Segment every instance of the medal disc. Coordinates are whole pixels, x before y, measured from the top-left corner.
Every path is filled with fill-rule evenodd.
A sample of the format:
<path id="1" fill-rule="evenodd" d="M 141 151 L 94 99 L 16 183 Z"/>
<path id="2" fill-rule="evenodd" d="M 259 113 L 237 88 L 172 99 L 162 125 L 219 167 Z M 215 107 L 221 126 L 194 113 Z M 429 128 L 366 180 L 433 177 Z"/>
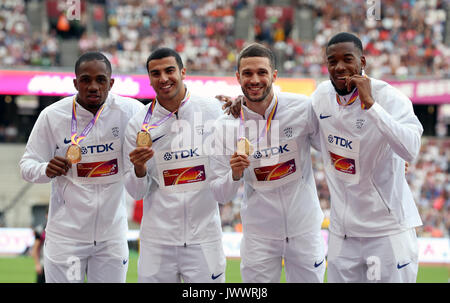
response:
<path id="1" fill-rule="evenodd" d="M 81 161 L 82 156 L 81 155 L 81 149 L 79 145 L 71 145 L 68 149 L 66 153 L 66 159 L 68 159 L 71 164 L 75 164 Z"/>
<path id="2" fill-rule="evenodd" d="M 151 134 L 145 131 L 141 131 L 137 133 L 136 143 L 137 147 L 151 147 L 152 145 L 152 140 L 150 135 Z"/>
<path id="3" fill-rule="evenodd" d="M 237 153 L 240 154 L 244 154 L 248 156 L 253 153 L 254 149 L 252 145 L 248 139 L 246 138 L 242 138 L 238 141 L 237 146 Z"/>

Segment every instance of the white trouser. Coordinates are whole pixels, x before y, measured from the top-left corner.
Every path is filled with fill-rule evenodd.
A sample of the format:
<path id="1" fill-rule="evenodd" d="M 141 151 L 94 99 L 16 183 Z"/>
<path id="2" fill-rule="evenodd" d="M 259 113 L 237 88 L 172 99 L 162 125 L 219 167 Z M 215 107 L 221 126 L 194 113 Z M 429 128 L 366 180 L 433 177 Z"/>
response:
<path id="1" fill-rule="evenodd" d="M 279 283 L 282 269 L 282 260 L 284 257 L 286 281 L 290 283 L 312 283 L 310 282 L 322 283 L 324 278 L 325 268 L 325 263 L 324 240 L 320 230 L 318 231 L 309 233 L 293 237 L 283 240 L 276 240 L 266 239 L 244 236 L 241 242 L 241 274 L 243 283 Z"/>
<path id="2" fill-rule="evenodd" d="M 223 251 L 222 240 L 212 242 L 182 246 L 163 245 L 140 240 L 140 253 L 138 263 L 138 283 L 177 283 L 182 281 L 186 283 L 224 283 L 225 279 L 226 259 Z"/>
<path id="3" fill-rule="evenodd" d="M 380 237 L 348 237 L 345 239 L 330 233 L 328 251 L 328 273 L 327 271 L 328 282 L 334 282 L 338 283 L 349 282 L 379 282 L 386 283 L 391 282 L 395 283 L 406 282 L 412 283 L 416 281 L 418 269 L 418 244 L 415 228 L 392 235 Z"/>
<path id="4" fill-rule="evenodd" d="M 44 245 L 44 270 L 47 283 L 81 283 L 85 281 L 85 275 L 89 283 L 125 283 L 128 266 L 129 251 L 127 240 L 114 240 L 89 244 L 83 243 L 77 243 L 66 241 L 54 241 L 47 238 Z"/>

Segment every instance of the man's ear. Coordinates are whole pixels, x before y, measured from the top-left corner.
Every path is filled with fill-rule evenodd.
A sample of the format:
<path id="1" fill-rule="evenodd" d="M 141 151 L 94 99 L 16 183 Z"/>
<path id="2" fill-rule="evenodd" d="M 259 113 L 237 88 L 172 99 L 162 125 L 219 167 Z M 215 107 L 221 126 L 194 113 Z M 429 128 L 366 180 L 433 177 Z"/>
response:
<path id="1" fill-rule="evenodd" d="M 110 85 L 109 90 L 111 90 L 112 86 L 113 88 L 114 82 L 114 78 L 111 78 L 110 81 Z"/>
<path id="2" fill-rule="evenodd" d="M 73 78 L 73 83 L 76 90 L 78 91 L 78 86 L 76 77 L 74 80 Z"/>
<path id="3" fill-rule="evenodd" d="M 366 65 L 366 60 L 365 56 L 361 55 L 360 59 L 361 63 L 361 69 L 365 69 Z"/>

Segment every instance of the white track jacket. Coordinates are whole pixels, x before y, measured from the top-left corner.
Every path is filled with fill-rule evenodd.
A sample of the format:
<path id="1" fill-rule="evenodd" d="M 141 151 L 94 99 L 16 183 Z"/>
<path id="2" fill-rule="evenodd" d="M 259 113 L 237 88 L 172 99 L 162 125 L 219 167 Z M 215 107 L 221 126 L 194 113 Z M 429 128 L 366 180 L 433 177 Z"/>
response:
<path id="1" fill-rule="evenodd" d="M 329 80 L 320 84 L 312 96 L 313 108 L 320 126 L 320 137 L 321 149 L 327 181 L 331 196 L 330 231 L 340 236 L 365 237 L 377 237 L 396 233 L 422 224 L 411 192 L 405 178 L 405 161 L 412 163 L 419 153 L 423 128 L 413 111 L 412 103 L 405 95 L 385 82 L 371 78 L 372 94 L 375 102 L 369 110 L 362 110 L 359 98 L 352 104 L 347 106 L 340 106 L 337 102 L 334 88 Z"/>
<path id="2" fill-rule="evenodd" d="M 238 181 L 233 181 L 229 160 L 236 149 L 237 138 L 241 136 L 240 127 L 240 119 L 235 119 L 230 116 L 224 116 L 216 123 L 216 137 L 218 153 L 213 158 L 212 166 L 214 175 L 211 185 L 215 198 L 221 202 L 228 202 L 236 196 L 240 185 L 244 182 L 244 195 L 241 207 L 241 217 L 245 236 L 279 240 L 289 240 L 289 238 L 310 232 L 319 232 L 323 218 L 319 203 L 312 167 L 310 151 L 312 137 L 317 136 L 318 126 L 314 118 L 310 99 L 305 96 L 286 93 L 277 93 L 274 97 L 266 111 L 264 117 L 243 106 L 245 120 L 248 127 L 248 132 L 245 136 L 253 145 L 255 150 L 249 157 L 251 164 L 244 172 L 244 176 Z M 260 133 L 265 126 L 266 121 L 275 105 L 275 98 L 278 98 L 278 106 L 267 136 L 262 139 Z M 253 132 L 251 125 L 253 121 L 259 128 Z"/>
<path id="3" fill-rule="evenodd" d="M 109 93 L 105 107 L 96 123 L 87 136 L 80 144 L 82 151 L 82 160 L 69 169 L 67 176 L 59 176 L 51 179 L 46 176 L 45 171 L 49 161 L 55 156 L 65 157 L 66 152 L 71 143 L 71 125 L 73 96 L 65 98 L 45 108 L 40 114 L 33 128 L 20 163 L 21 174 L 26 181 L 36 183 L 45 183 L 52 182 L 48 220 L 46 228 L 46 234 L 49 239 L 72 241 L 88 243 L 126 238 L 127 228 L 126 194 L 122 179 L 124 170 L 122 155 L 122 145 L 126 126 L 130 118 L 145 105 L 134 99 L 128 98 Z M 78 104 L 76 108 L 77 120 L 77 131 L 79 136 L 94 115 Z"/>
<path id="4" fill-rule="evenodd" d="M 177 246 L 204 243 L 222 239 L 221 224 L 218 205 L 211 192 L 208 185 L 211 174 L 209 164 L 208 149 L 204 148 L 210 141 L 214 121 L 223 114 L 219 100 L 191 95 L 188 101 L 178 109 L 178 114 L 172 116 L 158 127 L 150 130 L 154 155 L 147 163 L 147 175 L 139 179 L 134 172 L 134 167 L 129 158 L 129 153 L 136 148 L 136 137 L 141 128 L 146 114 L 151 103 L 132 118 L 127 128 L 124 146 L 124 158 L 126 163 L 125 184 L 127 190 L 132 197 L 137 200 L 143 199 L 143 216 L 141 224 L 140 239 L 144 241 L 160 244 Z M 150 120 L 150 124 L 156 123 L 171 113 L 157 102 Z"/>

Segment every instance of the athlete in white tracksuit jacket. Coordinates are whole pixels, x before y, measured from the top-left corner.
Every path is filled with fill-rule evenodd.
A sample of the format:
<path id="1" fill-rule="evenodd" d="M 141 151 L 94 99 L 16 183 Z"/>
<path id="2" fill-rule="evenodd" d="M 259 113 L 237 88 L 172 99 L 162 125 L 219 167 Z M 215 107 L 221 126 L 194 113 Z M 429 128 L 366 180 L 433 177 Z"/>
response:
<path id="1" fill-rule="evenodd" d="M 122 146 L 126 125 L 132 116 L 145 106 L 139 101 L 110 93 L 105 89 L 105 97 L 104 108 L 95 124 L 84 140 L 79 143 L 82 150 L 82 161 L 71 166 L 67 173 L 48 176 L 46 172 L 51 161 L 58 157 L 63 160 L 66 152 L 71 143 L 71 126 L 72 108 L 74 97 L 80 98 L 82 94 L 100 95 L 101 89 L 95 88 L 92 80 L 85 92 L 80 85 L 78 95 L 67 97 L 45 108 L 40 114 L 34 126 L 28 141 L 25 152 L 20 162 L 21 174 L 26 181 L 36 183 L 52 183 L 45 245 L 44 247 L 45 263 L 44 268 L 47 282 L 84 282 L 86 271 L 88 282 L 125 282 L 128 262 L 126 194 L 123 182 L 123 171 Z M 101 72 L 106 67 L 102 58 L 90 57 L 81 63 L 81 75 L 87 84 L 86 77 L 97 78 L 104 82 L 108 72 Z M 76 102 L 76 114 L 78 134 L 87 126 L 95 115 Z M 93 74 L 85 72 L 88 65 L 92 68 L 92 64 L 100 64 L 99 68 L 94 66 Z"/>
<path id="2" fill-rule="evenodd" d="M 126 163 L 125 184 L 128 192 L 136 199 L 143 199 L 143 215 L 140 233 L 140 254 L 138 264 L 138 282 L 164 282 L 215 283 L 225 281 L 225 270 L 226 262 L 222 244 L 222 231 L 218 203 L 214 198 L 208 185 L 211 175 L 208 153 L 210 149 L 204 149 L 212 132 L 213 122 L 223 114 L 220 103 L 214 99 L 192 95 L 183 83 L 185 72 L 177 53 L 170 49 L 157 49 L 150 55 L 148 65 L 151 83 L 157 93 L 156 101 L 148 123 L 159 125 L 149 130 L 153 142 L 151 148 L 136 148 L 136 138 L 153 103 L 150 103 L 130 121 L 125 135 L 124 156 Z M 136 166 L 144 162 L 146 166 L 142 176 L 136 173 Z M 150 154 L 141 163 L 135 161 L 147 152 Z M 176 106 L 171 111 L 165 107 Z"/>
<path id="3" fill-rule="evenodd" d="M 322 282 L 325 270 L 323 238 L 321 234 L 321 224 L 323 220 L 323 214 L 320 207 L 313 174 L 310 151 L 312 138 L 318 134 L 318 125 L 313 115 L 311 103 L 308 97 L 295 94 L 273 92 L 272 84 L 277 74 L 270 60 L 273 56 L 269 50 L 257 44 L 254 44 L 240 54 L 238 79 L 247 98 L 247 106 L 242 106 L 244 119 L 235 119 L 230 116 L 224 116 L 217 122 L 215 132 L 216 154 L 213 158 L 212 166 L 214 175 L 210 185 L 218 202 L 228 202 L 234 198 L 240 186 L 244 184 L 244 196 L 241 207 L 241 216 L 243 227 L 243 238 L 241 244 L 241 273 L 243 282 L 279 282 L 283 257 L 285 264 L 287 282 Z M 245 129 L 249 132 L 246 137 L 254 146 L 255 150 L 247 157 L 249 165 L 243 171 L 243 177 L 235 178 L 233 169 L 237 139 L 245 133 L 239 129 Z M 268 120 L 271 120 L 269 131 L 262 140 L 260 134 Z M 258 113 L 248 107 L 267 104 L 263 113 Z M 245 121 L 245 128 L 239 125 Z M 242 165 L 247 161 L 241 160 Z"/>
<path id="4" fill-rule="evenodd" d="M 359 39 L 347 33 L 341 33 L 331 40 L 327 49 L 327 61 L 331 80 L 321 83 L 312 96 L 313 108 L 320 125 L 320 147 L 331 198 L 330 233 L 328 255 L 328 282 L 414 282 L 417 274 L 418 260 L 418 247 L 414 228 L 422 223 L 411 192 L 405 177 L 405 161 L 412 162 L 418 155 L 420 148 L 420 139 L 423 129 L 413 110 L 411 101 L 402 93 L 385 82 L 361 75 L 365 62 L 363 57 Z M 347 89 L 347 93 L 336 94 Z"/>

